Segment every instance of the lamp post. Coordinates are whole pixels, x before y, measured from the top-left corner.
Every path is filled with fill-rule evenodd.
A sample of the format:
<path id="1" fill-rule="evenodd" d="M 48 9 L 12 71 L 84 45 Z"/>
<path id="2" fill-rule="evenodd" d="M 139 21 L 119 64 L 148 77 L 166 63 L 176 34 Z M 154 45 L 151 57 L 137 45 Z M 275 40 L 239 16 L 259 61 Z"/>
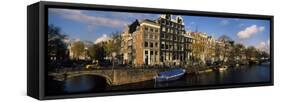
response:
<path id="1" fill-rule="evenodd" d="M 113 69 L 115 64 L 115 60 L 114 62 L 116 56 L 116 52 L 112 52 L 112 65 L 113 63 L 112 71 Z"/>
<path id="2" fill-rule="evenodd" d="M 114 69 L 113 71 L 114 65 L 114 61 L 116 54 L 116 52 L 112 52 L 112 65 L 113 63 L 112 70 L 112 75 L 114 76 Z M 113 77 L 113 78 L 114 78 L 115 77 Z"/>

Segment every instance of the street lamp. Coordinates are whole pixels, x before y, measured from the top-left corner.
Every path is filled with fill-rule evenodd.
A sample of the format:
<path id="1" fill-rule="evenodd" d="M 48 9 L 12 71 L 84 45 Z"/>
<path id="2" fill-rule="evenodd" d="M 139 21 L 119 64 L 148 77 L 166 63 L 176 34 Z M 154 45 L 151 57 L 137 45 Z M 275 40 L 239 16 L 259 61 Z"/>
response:
<path id="1" fill-rule="evenodd" d="M 114 64 L 114 59 L 116 55 L 116 52 L 112 52 L 112 65 L 113 63 L 112 70 L 112 75 L 114 75 L 114 70 L 113 72 Z"/>
<path id="2" fill-rule="evenodd" d="M 114 66 L 114 60 L 117 54 L 115 53 L 117 52 L 112 52 L 112 63 L 113 65 L 112 70 Z"/>

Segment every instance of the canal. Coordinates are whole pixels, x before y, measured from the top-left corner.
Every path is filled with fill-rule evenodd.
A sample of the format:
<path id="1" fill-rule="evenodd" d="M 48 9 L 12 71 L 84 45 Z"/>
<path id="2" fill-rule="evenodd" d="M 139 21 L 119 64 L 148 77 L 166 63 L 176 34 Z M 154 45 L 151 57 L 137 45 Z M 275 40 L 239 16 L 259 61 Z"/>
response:
<path id="1" fill-rule="evenodd" d="M 110 86 L 106 84 L 106 80 L 101 77 L 89 75 L 71 78 L 63 82 L 54 82 L 60 84 L 54 84 L 48 85 L 50 90 L 48 91 L 47 89 L 47 95 L 69 94 L 82 93 L 86 93 L 105 92 L 125 90 L 127 91 L 134 90 L 153 89 L 162 88 L 185 87 L 201 86 L 208 85 L 219 85 L 234 84 L 238 84 L 256 82 L 266 82 L 270 81 L 270 64 L 268 63 L 264 63 L 266 64 L 254 65 L 249 66 L 249 65 L 242 66 L 235 68 L 228 68 L 227 70 L 221 71 L 215 71 L 201 74 L 197 75 L 188 75 L 188 74 L 182 77 L 181 79 L 174 81 L 162 83 L 157 83 L 153 80 L 148 81 L 129 84 L 116 86 Z"/>

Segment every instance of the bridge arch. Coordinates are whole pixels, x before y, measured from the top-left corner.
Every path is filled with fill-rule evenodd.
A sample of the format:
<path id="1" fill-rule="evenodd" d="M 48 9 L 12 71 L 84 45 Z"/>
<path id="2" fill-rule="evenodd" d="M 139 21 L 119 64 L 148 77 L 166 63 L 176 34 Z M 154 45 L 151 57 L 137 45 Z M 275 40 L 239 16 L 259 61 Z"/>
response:
<path id="1" fill-rule="evenodd" d="M 78 73 L 68 73 L 67 75 L 67 79 L 70 78 L 77 77 L 85 75 L 90 75 L 97 76 L 101 77 L 105 79 L 107 84 L 110 85 L 114 84 L 113 83 L 112 78 L 110 76 L 99 73 L 89 72 L 80 72 Z"/>

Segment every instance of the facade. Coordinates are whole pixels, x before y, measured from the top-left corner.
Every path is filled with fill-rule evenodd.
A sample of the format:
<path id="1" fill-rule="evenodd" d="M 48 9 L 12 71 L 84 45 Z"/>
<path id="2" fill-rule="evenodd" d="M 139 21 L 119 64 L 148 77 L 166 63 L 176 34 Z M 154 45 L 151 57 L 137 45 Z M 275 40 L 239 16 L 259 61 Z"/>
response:
<path id="1" fill-rule="evenodd" d="M 149 20 L 147 19 L 139 21 L 137 20 L 131 24 L 127 26 L 122 34 L 122 38 L 121 51 L 123 55 L 123 62 L 127 64 L 142 65 L 182 65 L 187 63 L 191 55 L 191 49 L 190 45 L 192 42 L 192 37 L 186 33 L 184 25 L 183 20 L 180 16 L 177 16 L 176 19 L 172 19 L 172 16 L 168 14 L 163 15 L 156 20 Z"/>
<path id="2" fill-rule="evenodd" d="M 122 36 L 121 52 L 123 52 L 123 60 L 125 64 L 130 64 L 141 65 L 145 64 L 148 65 L 152 65 L 159 64 L 159 35 L 160 37 L 159 28 L 160 28 L 159 24 L 158 24 L 153 21 L 146 19 L 145 20 L 139 21 L 137 20 L 130 25 L 128 25 L 125 29 L 125 30 L 121 36 Z"/>
<path id="3" fill-rule="evenodd" d="M 194 41 L 192 45 L 192 52 L 193 56 L 192 57 L 192 61 L 196 62 L 201 63 L 200 61 L 202 61 L 202 63 L 205 63 L 205 60 L 207 49 L 205 46 L 207 45 L 208 37 L 208 35 L 200 32 L 190 32 L 190 35 L 193 37 Z"/>
<path id="4" fill-rule="evenodd" d="M 183 20 L 180 16 L 177 16 L 176 19 L 172 19 L 172 16 L 168 14 L 164 15 L 163 15 L 156 21 L 161 25 L 160 29 L 161 29 L 160 33 L 161 37 L 160 36 L 161 48 L 160 46 L 161 51 L 160 56 L 160 60 L 162 64 L 173 65 L 177 65 L 181 64 L 181 60 L 182 62 L 185 58 L 184 47 L 184 39 L 185 29 L 184 25 Z"/>
<path id="5" fill-rule="evenodd" d="M 194 38 L 192 37 L 190 32 L 186 32 L 183 36 L 184 36 L 184 52 L 185 58 L 183 64 L 184 62 L 184 66 L 185 65 L 191 64 L 192 50 L 192 43 L 194 42 Z"/>
<path id="6" fill-rule="evenodd" d="M 207 51 L 206 50 L 206 55 L 205 60 L 207 64 L 212 64 L 216 61 L 215 57 L 216 58 L 215 54 L 216 50 L 216 43 L 217 43 L 215 39 L 213 38 L 215 37 L 209 36 L 208 35 L 207 41 L 207 45 L 205 46 Z"/>
<path id="7" fill-rule="evenodd" d="M 214 37 L 210 36 L 208 36 L 208 34 L 200 32 L 190 32 L 191 37 L 193 38 L 192 48 L 192 60 L 193 60 L 202 64 L 213 64 L 214 62 L 221 61 L 225 62 L 229 60 L 228 58 L 232 56 L 231 51 L 233 51 L 233 44 L 234 42 L 230 40 L 225 38 L 216 40 Z"/>

